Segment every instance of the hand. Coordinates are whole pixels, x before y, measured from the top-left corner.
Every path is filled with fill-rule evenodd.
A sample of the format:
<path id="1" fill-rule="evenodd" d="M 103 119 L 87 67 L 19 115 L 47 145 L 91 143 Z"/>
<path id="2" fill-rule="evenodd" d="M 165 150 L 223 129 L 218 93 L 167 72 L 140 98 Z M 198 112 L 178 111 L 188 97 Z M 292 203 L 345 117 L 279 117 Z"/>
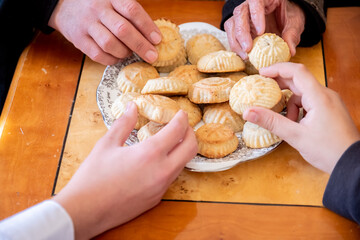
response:
<path id="1" fill-rule="evenodd" d="M 294 56 L 296 52 L 296 47 L 300 42 L 300 36 L 304 30 L 305 20 L 305 16 L 302 9 L 296 4 L 287 0 L 247 0 L 234 9 L 232 17 L 225 22 L 224 27 L 227 34 L 229 43 L 232 50 L 238 54 L 244 60 L 248 58 L 247 54 L 252 48 L 252 39 L 259 35 L 261 35 L 265 32 L 269 32 L 274 33 L 282 37 L 288 45 L 292 56 Z"/>
<path id="2" fill-rule="evenodd" d="M 133 52 L 137 53 L 141 58 L 150 63 L 154 62 L 157 58 L 158 54 L 153 44 L 158 44 L 161 40 L 161 35 L 160 31 L 150 17 L 136 0 L 59 0 L 50 18 L 48 25 L 59 31 L 71 42 L 79 49 L 95 61 L 105 65 L 116 64 L 119 60 L 128 56 Z"/>
<path id="3" fill-rule="evenodd" d="M 115 122 L 106 135 L 100 139 L 90 154 L 67 185 L 54 199 L 64 207 L 71 217 L 74 223 L 76 239 L 88 239 L 107 230 L 130 220 L 158 204 L 168 187 L 180 173 L 187 162 L 191 160 L 197 153 L 197 143 L 193 129 L 189 126 L 186 113 L 180 110 L 170 122 L 157 134 L 138 144 L 126 147 L 122 147 L 136 123 L 137 119 L 136 105 L 131 102 L 125 114 Z"/>
<path id="4" fill-rule="evenodd" d="M 243 118 L 260 126 L 269 130 L 284 140 L 300 152 L 303 158 L 318 169 L 331 173 L 340 157 L 349 146 L 360 139 L 360 135 L 339 95 L 334 91 L 322 86 L 306 68 L 302 64 L 286 63 L 280 63 L 266 68 L 260 69 L 260 74 L 266 76 L 273 78 L 278 81 L 280 88 L 288 88 L 294 93 L 290 99 L 287 106 L 288 110 L 287 118 L 270 110 L 258 107 L 253 107 L 244 112 Z M 299 123 L 295 122 L 297 118 L 300 106 L 306 111 L 305 117 Z"/>

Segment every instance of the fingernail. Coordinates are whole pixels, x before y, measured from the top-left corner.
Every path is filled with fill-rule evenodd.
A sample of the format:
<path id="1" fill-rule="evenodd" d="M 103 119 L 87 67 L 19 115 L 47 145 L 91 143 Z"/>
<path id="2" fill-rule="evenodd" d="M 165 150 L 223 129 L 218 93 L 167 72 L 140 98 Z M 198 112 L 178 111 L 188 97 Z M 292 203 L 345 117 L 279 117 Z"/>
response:
<path id="1" fill-rule="evenodd" d="M 150 50 L 148 51 L 147 51 L 145 55 L 146 61 L 150 62 L 151 63 L 155 62 L 158 56 L 158 55 L 155 51 L 151 50 Z"/>
<path id="2" fill-rule="evenodd" d="M 161 40 L 161 35 L 157 32 L 153 31 L 152 33 L 151 31 L 150 37 L 153 43 L 155 44 L 159 44 Z"/>
<path id="3" fill-rule="evenodd" d="M 262 34 L 261 33 L 261 29 L 260 26 L 256 26 L 256 30 L 258 35 Z"/>
<path id="4" fill-rule="evenodd" d="M 258 119 L 258 114 L 255 112 L 251 110 L 246 110 L 243 115 L 244 120 L 246 120 L 253 123 L 257 123 Z"/>

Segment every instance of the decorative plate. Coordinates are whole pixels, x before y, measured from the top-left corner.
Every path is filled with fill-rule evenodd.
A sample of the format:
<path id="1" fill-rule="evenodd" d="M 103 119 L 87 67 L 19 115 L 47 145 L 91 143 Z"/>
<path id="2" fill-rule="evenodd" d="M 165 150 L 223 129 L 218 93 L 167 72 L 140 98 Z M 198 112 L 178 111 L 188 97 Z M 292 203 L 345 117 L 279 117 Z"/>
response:
<path id="1" fill-rule="evenodd" d="M 273 145 L 267 148 L 255 149 L 247 148 L 241 138 L 241 132 L 235 134 L 239 139 L 239 145 L 236 151 L 226 157 L 218 159 L 211 159 L 198 155 L 187 164 L 186 168 L 191 171 L 202 172 L 213 172 L 226 170 L 233 167 L 239 163 L 258 158 L 267 154 L 279 146 L 281 142 Z M 102 78 L 97 90 L 96 94 L 98 106 L 102 114 L 106 126 L 110 128 L 114 119 L 111 113 L 111 107 L 116 98 L 122 93 L 118 90 L 116 80 L 117 76 L 122 68 L 134 62 L 142 60 L 138 56 L 134 54 L 120 63 L 106 67 Z M 229 45 L 227 39 L 226 33 L 209 24 L 200 22 L 191 22 L 179 25 L 181 35 L 185 41 L 185 44 L 193 35 L 205 33 L 211 34 L 218 38 L 229 51 Z M 138 142 L 137 135 L 137 131 L 133 130 L 125 143 L 129 145 L 132 145 Z M 159 74 L 162 76 L 167 74 Z"/>

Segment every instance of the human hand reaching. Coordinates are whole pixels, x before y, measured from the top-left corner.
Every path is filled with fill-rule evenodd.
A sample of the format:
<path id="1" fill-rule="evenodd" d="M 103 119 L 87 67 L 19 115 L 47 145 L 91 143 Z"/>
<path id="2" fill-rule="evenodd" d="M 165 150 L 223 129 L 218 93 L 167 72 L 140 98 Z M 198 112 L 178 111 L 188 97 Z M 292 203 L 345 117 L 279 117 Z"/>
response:
<path id="1" fill-rule="evenodd" d="M 184 168 L 185 164 L 197 154 L 197 144 L 193 129 L 189 126 L 186 113 L 180 110 L 170 122 L 160 132 L 141 143 L 135 145 L 124 147 L 125 142 L 136 123 L 137 119 L 136 105 L 131 102 L 125 114 L 116 121 L 104 137 L 100 139 L 90 154 L 67 185 L 54 199 L 64 207 L 71 217 L 74 223 L 76 239 L 88 239 L 105 231 L 128 221 L 134 218 L 159 203 L 164 193 Z"/>
<path id="2" fill-rule="evenodd" d="M 116 64 L 119 60 L 128 56 L 133 52 L 137 53 L 141 58 L 150 63 L 154 62 L 158 58 L 158 53 L 153 45 L 158 44 L 161 40 L 161 33 L 150 17 L 136 0 L 59 0 L 49 20 L 48 25 L 60 32 L 79 49 L 95 61 L 105 65 Z"/>
<path id="3" fill-rule="evenodd" d="M 270 110 L 259 107 L 253 107 L 244 112 L 243 118 L 260 126 L 267 129 L 275 134 L 297 149 L 304 159 L 317 168 L 326 172 L 331 173 L 341 156 L 349 146 L 360 139 L 360 135 L 339 95 L 334 91 L 322 86 L 306 68 L 302 64 L 286 63 L 279 63 L 272 66 L 260 69 L 260 74 L 275 79 L 281 88 L 288 88 L 294 93 L 289 100 L 287 107 L 288 111 L 287 118 Z M 298 123 L 296 122 L 301 106 L 306 112 L 304 118 Z"/>
<path id="4" fill-rule="evenodd" d="M 300 42 L 300 36 L 304 30 L 305 20 L 305 16 L 303 10 L 295 3 L 288 0 L 247 0 L 235 8 L 233 12 L 233 16 L 225 22 L 224 26 L 231 49 L 239 55 L 243 60 L 247 59 L 247 54 L 252 48 L 253 38 L 266 32 L 274 33 L 283 38 L 288 45 L 292 56 L 294 56 L 296 52 L 296 47 Z"/>

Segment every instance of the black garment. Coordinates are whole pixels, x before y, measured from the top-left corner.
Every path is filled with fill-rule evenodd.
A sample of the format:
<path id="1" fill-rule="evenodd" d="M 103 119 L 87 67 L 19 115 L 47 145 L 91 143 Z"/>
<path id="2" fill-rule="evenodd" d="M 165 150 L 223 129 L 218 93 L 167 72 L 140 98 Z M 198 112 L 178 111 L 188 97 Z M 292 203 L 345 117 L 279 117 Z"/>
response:
<path id="1" fill-rule="evenodd" d="M 323 202 L 324 206 L 338 214 L 357 222 L 360 225 L 360 140 L 350 146 L 343 154 L 338 162 L 335 167 L 331 175 L 324 194 L 323 198 Z"/>
<path id="2" fill-rule="evenodd" d="M 325 18 L 323 2 L 318 0 L 310 1 L 312 0 L 294 0 L 303 10 L 305 14 L 305 27 L 304 31 L 301 36 L 301 41 L 299 45 L 305 47 L 311 46 L 319 42 L 321 39 L 322 34 L 325 30 Z M 225 21 L 233 15 L 234 8 L 246 0 L 228 0 L 225 4 L 222 11 L 222 19 L 220 27 L 222 29 L 224 29 L 224 25 Z"/>
<path id="3" fill-rule="evenodd" d="M 1 112 L 17 63 L 19 57 L 24 49 L 31 41 L 37 28 L 45 33 L 49 33 L 53 31 L 53 29 L 47 26 L 48 21 L 56 5 L 58 0 L 0 0 L 0 29 L 1 33 L 0 42 L 0 112 Z"/>

